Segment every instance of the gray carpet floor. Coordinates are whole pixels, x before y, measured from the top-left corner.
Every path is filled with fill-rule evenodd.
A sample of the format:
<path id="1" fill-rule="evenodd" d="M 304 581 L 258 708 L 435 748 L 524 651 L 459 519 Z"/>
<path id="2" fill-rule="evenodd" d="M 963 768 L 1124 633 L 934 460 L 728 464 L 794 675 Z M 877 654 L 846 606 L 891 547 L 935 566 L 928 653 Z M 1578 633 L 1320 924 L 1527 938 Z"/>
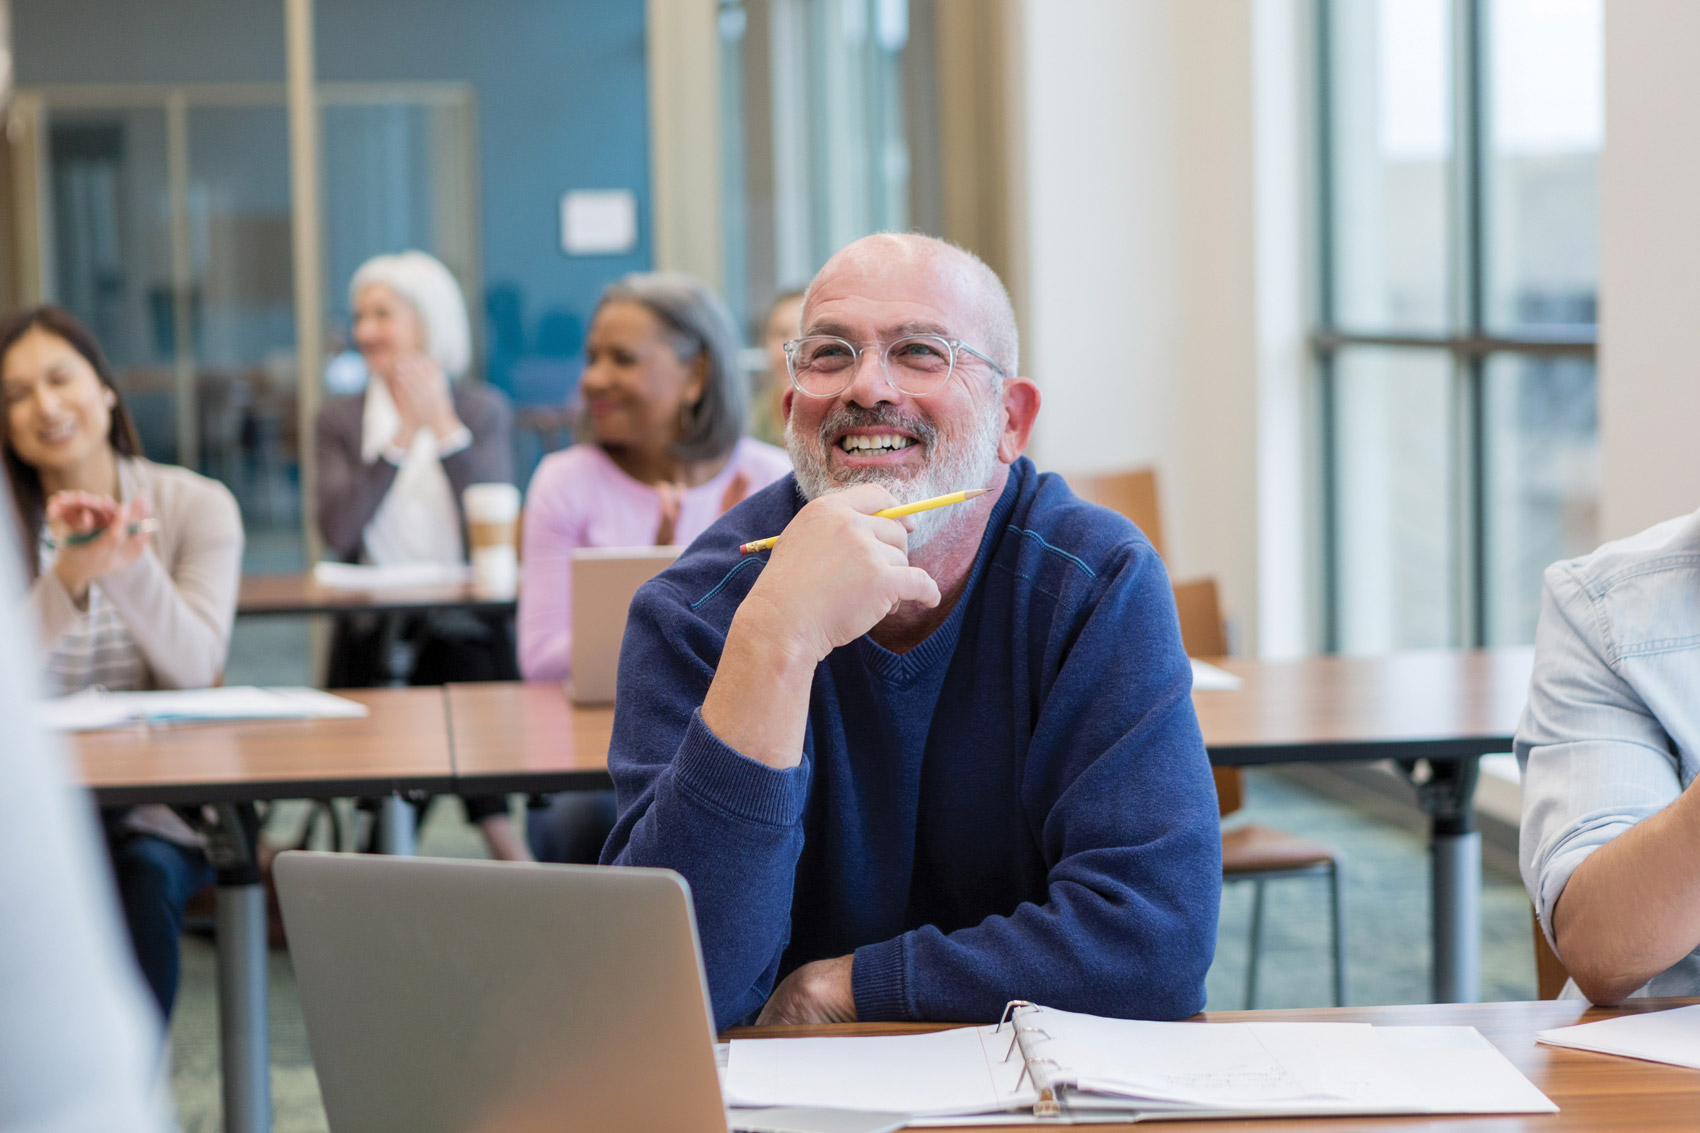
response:
<path id="1" fill-rule="evenodd" d="M 1247 805 L 1234 821 L 1256 821 L 1295 831 L 1334 847 L 1343 857 L 1347 885 L 1350 998 L 1355 1005 L 1421 1002 L 1429 996 L 1428 860 L 1421 837 L 1376 819 L 1272 771 L 1253 771 L 1247 775 Z M 1326 884 L 1302 879 L 1270 884 L 1265 905 L 1265 942 L 1258 1007 L 1299 1007 L 1330 1003 Z M 215 956 L 211 940 L 191 936 L 185 940 L 182 989 L 171 1029 L 174 1092 L 184 1130 L 194 1133 L 220 1130 Z M 277 1133 L 303 1133 L 327 1129 L 287 955 L 271 953 L 270 984 L 273 1098 Z M 1489 870 L 1483 878 L 1483 999 L 1532 1000 L 1535 986 L 1527 900 L 1517 879 Z M 1250 886 L 1242 884 L 1224 890 L 1216 958 L 1207 980 L 1210 1009 L 1241 1008 L 1248 949 Z M 453 800 L 440 800 L 428 815 L 417 846 L 421 855 L 482 856 L 482 843 Z M 285 830 L 297 828 L 304 813 L 298 804 L 284 807 L 273 821 Z"/>

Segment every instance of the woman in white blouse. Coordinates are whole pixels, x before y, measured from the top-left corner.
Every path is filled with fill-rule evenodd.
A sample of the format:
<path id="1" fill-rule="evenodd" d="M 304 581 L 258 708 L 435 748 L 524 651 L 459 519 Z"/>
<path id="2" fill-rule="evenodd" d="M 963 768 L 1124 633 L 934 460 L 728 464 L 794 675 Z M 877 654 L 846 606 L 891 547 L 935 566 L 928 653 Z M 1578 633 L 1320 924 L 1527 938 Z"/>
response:
<path id="1" fill-rule="evenodd" d="M 44 640 L 46 693 L 59 696 L 98 686 L 113 690 L 204 687 L 217 683 L 224 667 L 239 581 L 243 534 L 237 504 L 224 486 L 183 468 L 148 462 L 99 346 L 86 328 L 63 309 L 40 307 L 18 313 L 0 324 L 0 438 L 30 584 L 26 603 Z M 161 805 L 107 812 L 103 817 L 127 919 L 139 962 L 163 1013 L 168 1016 L 176 989 L 182 909 L 188 896 L 213 878 L 198 836 L 175 812 Z"/>

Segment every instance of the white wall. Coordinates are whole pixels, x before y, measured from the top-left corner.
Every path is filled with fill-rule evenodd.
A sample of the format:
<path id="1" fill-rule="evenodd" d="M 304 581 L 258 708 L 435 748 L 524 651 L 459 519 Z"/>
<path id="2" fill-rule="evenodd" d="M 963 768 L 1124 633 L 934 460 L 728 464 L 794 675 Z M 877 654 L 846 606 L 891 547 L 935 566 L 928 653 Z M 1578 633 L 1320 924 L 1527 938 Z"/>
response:
<path id="1" fill-rule="evenodd" d="M 1601 297 L 1600 396 L 1603 486 L 1602 537 L 1616 538 L 1700 506 L 1700 353 L 1693 328 L 1700 325 L 1700 208 L 1694 188 L 1700 181 L 1700 130 L 1695 130 L 1695 107 L 1700 105 L 1700 5 L 1688 0 L 1615 0 L 1605 6 L 1606 58 L 1606 126 L 1601 175 Z"/>
<path id="2" fill-rule="evenodd" d="M 1293 654 L 1307 645 L 1303 556 L 1303 492 L 1302 446 L 1286 434 L 1302 426 L 1303 304 L 1301 217 L 1295 188 L 1294 0 L 1015 0 L 1014 35 L 1021 56 L 1012 97 L 1022 139 L 1016 228 L 1026 270 L 1015 288 L 1025 307 L 1024 367 L 1045 395 L 1032 453 L 1043 466 L 1080 471 L 1153 464 L 1160 470 L 1170 568 L 1175 577 L 1214 575 L 1246 649 Z M 1260 594 L 1260 536 L 1272 583 Z"/>

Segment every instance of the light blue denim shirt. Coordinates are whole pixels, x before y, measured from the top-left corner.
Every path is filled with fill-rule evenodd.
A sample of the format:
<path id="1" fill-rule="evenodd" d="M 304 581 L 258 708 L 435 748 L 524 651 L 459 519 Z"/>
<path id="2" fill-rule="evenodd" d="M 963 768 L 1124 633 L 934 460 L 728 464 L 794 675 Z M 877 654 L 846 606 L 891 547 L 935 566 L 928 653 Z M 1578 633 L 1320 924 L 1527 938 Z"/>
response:
<path id="1" fill-rule="evenodd" d="M 1552 565 L 1546 572 L 1529 699 L 1516 734 L 1515 749 L 1522 772 L 1521 873 L 1549 942 L 1553 906 L 1578 865 L 1597 848 L 1674 801 L 1700 770 L 1700 515 L 1700 511 L 1603 546 L 1586 557 Z M 1654 978 L 1635 995 L 1700 995 L 1699 949 Z"/>

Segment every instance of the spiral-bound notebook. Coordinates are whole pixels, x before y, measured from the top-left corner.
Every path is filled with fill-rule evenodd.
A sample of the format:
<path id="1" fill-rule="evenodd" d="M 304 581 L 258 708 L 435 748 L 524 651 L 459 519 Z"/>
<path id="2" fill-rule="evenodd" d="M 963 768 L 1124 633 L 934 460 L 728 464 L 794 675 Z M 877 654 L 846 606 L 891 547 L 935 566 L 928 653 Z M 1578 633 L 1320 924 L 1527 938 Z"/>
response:
<path id="1" fill-rule="evenodd" d="M 1209 1117 L 1541 1113 L 1558 1108 L 1471 1027 L 1382 1027 L 1353 1023 L 1166 1023 L 1107 1019 L 1015 1001 L 998 1025 L 892 1037 L 734 1040 L 724 1083 L 731 1104 L 807 1105 L 899 1111 L 917 1115 L 911 1125 L 925 1125 L 1132 1121 Z"/>

